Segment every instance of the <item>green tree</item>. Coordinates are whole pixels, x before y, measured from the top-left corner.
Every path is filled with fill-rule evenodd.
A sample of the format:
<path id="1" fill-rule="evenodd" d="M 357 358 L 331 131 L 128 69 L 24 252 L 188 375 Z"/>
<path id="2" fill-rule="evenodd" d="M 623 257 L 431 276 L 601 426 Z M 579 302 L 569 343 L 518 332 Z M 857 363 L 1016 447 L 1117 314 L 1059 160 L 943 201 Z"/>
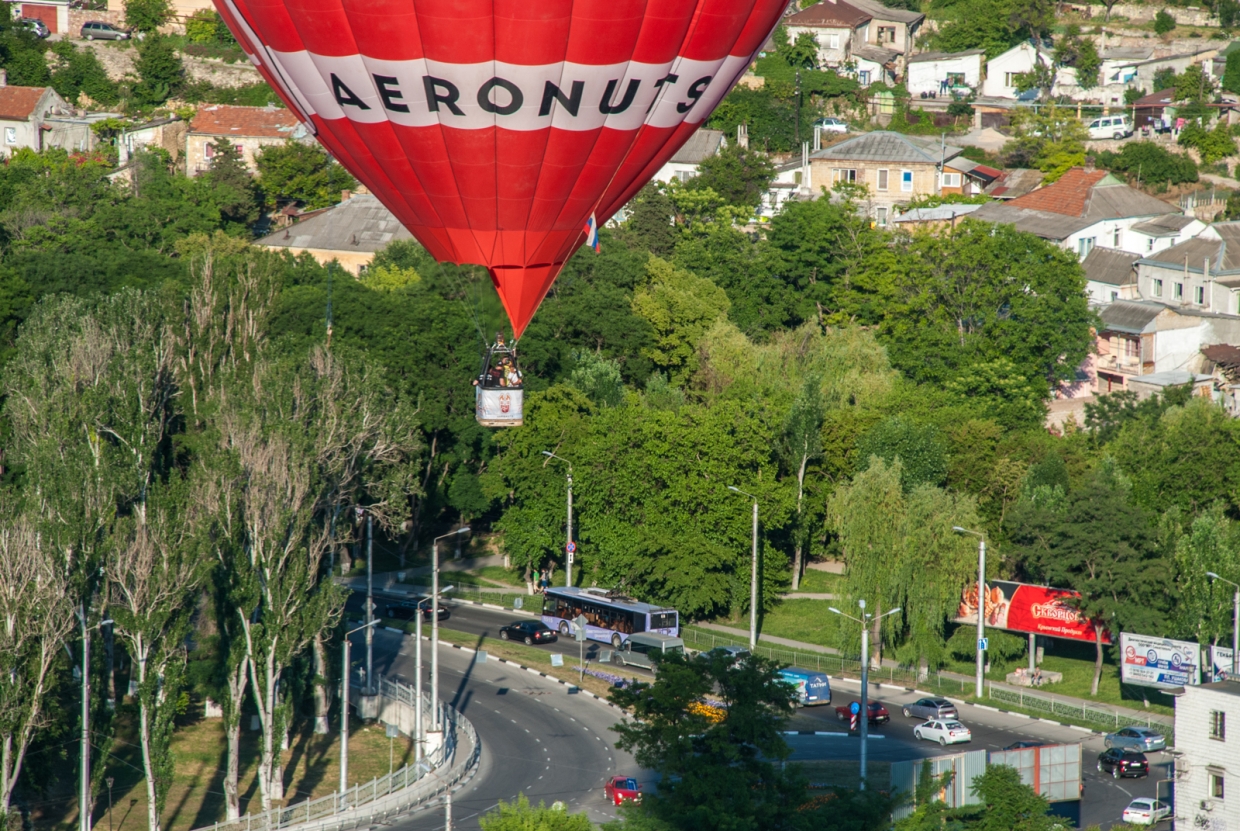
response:
<path id="1" fill-rule="evenodd" d="M 624 395 L 623 379 L 618 361 L 606 359 L 593 352 L 584 351 L 577 354 L 577 366 L 573 369 L 570 379 L 571 384 L 588 397 L 597 406 L 618 406 Z"/>
<path id="2" fill-rule="evenodd" d="M 1221 86 L 1224 91 L 1235 93 L 1240 92 L 1240 50 L 1235 50 L 1227 54 L 1225 68 Z"/>
<path id="3" fill-rule="evenodd" d="M 730 205 L 755 210 L 759 205 L 774 176 L 774 166 L 766 154 L 742 148 L 737 143 L 731 143 L 716 154 L 702 161 L 699 167 L 699 175 L 689 181 L 685 186 L 691 190 L 712 189 Z"/>
<path id="4" fill-rule="evenodd" d="M 78 49 L 68 41 L 61 41 L 53 45 L 52 50 L 57 56 L 57 65 L 52 74 L 51 83 L 54 89 L 68 101 L 77 101 L 79 94 L 84 94 L 99 104 L 112 105 L 119 101 L 118 87 L 108 76 L 105 69 L 93 50 L 87 49 Z"/>
<path id="5" fill-rule="evenodd" d="M 152 34 L 147 37 L 138 48 L 138 58 L 134 65 L 140 81 L 134 88 L 134 94 L 140 104 L 152 106 L 161 104 L 171 96 L 178 92 L 184 80 L 184 67 L 173 43 L 168 37 Z"/>
<path id="6" fill-rule="evenodd" d="M 131 29 L 144 34 L 152 34 L 171 19 L 173 11 L 168 0 L 124 0 L 124 6 L 126 23 Z"/>
<path id="7" fill-rule="evenodd" d="M 1164 9 L 1160 9 L 1155 16 L 1154 23 L 1154 30 L 1157 35 L 1162 36 L 1168 34 L 1175 29 L 1177 25 L 1173 16 Z"/>
<path id="8" fill-rule="evenodd" d="M 1125 142 L 1121 152 L 1105 151 L 1096 155 L 1095 160 L 1098 167 L 1125 174 L 1131 180 L 1137 179 L 1149 183 L 1183 184 L 1198 181 L 1197 166 L 1189 156 L 1170 152 L 1159 144 L 1147 141 Z"/>
<path id="9" fill-rule="evenodd" d="M 932 425 L 917 425 L 899 416 L 893 416 L 879 423 L 857 443 L 858 471 L 866 470 L 874 459 L 890 464 L 900 460 L 901 484 L 906 493 L 921 484 L 942 485 L 947 477 L 948 467 L 945 445 L 937 428 Z"/>
<path id="10" fill-rule="evenodd" d="M 987 768 L 985 773 L 975 779 L 973 786 L 974 793 L 984 801 L 986 808 L 976 826 L 979 831 L 1050 831 L 1058 826 L 1057 819 L 1049 814 L 1049 802 L 1032 787 L 1023 783 L 1017 769 L 1004 765 L 992 765 Z"/>
<path id="11" fill-rule="evenodd" d="M 260 204 L 258 188 L 238 150 L 225 136 L 210 144 L 213 150 L 210 170 L 202 177 L 211 187 L 214 200 L 218 208 L 222 226 L 227 230 L 244 234 L 260 215 Z"/>
<path id="12" fill-rule="evenodd" d="M 647 265 L 648 283 L 633 293 L 632 310 L 649 323 L 655 334 L 654 345 L 646 351 L 654 365 L 670 373 L 674 380 L 683 379 L 695 369 L 697 344 L 713 324 L 725 316 L 730 305 L 726 293 L 710 281 L 674 267 L 662 260 L 653 257 Z"/>
<path id="13" fill-rule="evenodd" d="M 1027 377 L 1007 357 L 998 357 L 990 361 L 983 361 L 967 366 L 945 384 L 945 389 L 954 395 L 985 408 L 998 423 L 1010 428 L 1028 427 L 1041 424 L 1045 419 L 1047 410 L 1045 400 L 1046 388 L 1041 379 Z"/>
<path id="14" fill-rule="evenodd" d="M 1214 572 L 1228 580 L 1240 583 L 1240 528 L 1227 516 L 1224 504 L 1220 502 L 1211 506 L 1194 519 L 1188 531 L 1176 541 L 1174 555 L 1178 599 L 1175 605 L 1174 620 L 1179 636 L 1204 644 L 1226 642 L 1232 631 L 1233 598 L 1231 586 L 1209 579 L 1206 572 Z"/>
<path id="15" fill-rule="evenodd" d="M 1193 121 L 1183 129 L 1178 140 L 1181 145 L 1197 149 L 1201 155 L 1203 163 L 1212 164 L 1237 153 L 1235 140 L 1226 124 L 1220 123 L 1209 131 Z"/>
<path id="16" fill-rule="evenodd" d="M 185 20 L 186 38 L 192 43 L 204 45 L 218 44 L 223 45 L 235 45 L 236 41 L 219 14 L 212 9 L 200 9 Z"/>
<path id="17" fill-rule="evenodd" d="M 629 204 L 630 213 L 624 227 L 624 240 L 633 247 L 642 249 L 657 257 L 667 257 L 672 254 L 676 241 L 676 232 L 673 219 L 674 207 L 664 188 L 655 182 L 649 182 Z"/>
<path id="18" fill-rule="evenodd" d="M 823 450 L 821 433 L 824 421 L 824 405 L 821 379 L 813 375 L 807 377 L 800 393 L 792 405 L 784 421 L 781 439 L 780 450 L 785 466 L 795 475 L 797 482 L 796 515 L 794 534 L 795 547 L 792 568 L 792 591 L 798 590 L 804 563 L 803 556 L 809 532 L 805 519 L 804 504 L 806 477 L 808 465 L 822 456 Z"/>
<path id="19" fill-rule="evenodd" d="M 645 794 L 640 811 L 669 828 L 726 829 L 786 829 L 800 827 L 799 809 L 806 800 L 804 782 L 797 767 L 780 764 L 791 754 L 781 732 L 792 711 L 791 688 L 781 680 L 777 664 L 757 656 L 735 663 L 726 656 L 691 658 L 673 655 L 658 663 L 654 684 L 639 684 L 612 692 L 609 699 L 632 712 L 634 717 L 615 726 L 618 747 L 632 752 L 640 766 L 656 771 L 662 778 L 657 793 Z M 716 723 L 689 709 L 706 696 L 719 699 L 726 707 L 726 717 Z"/>
<path id="20" fill-rule="evenodd" d="M 1097 695 L 1103 660 L 1103 636 L 1105 631 L 1161 631 L 1164 624 L 1165 586 L 1172 576 L 1155 543 L 1148 514 L 1133 498 L 1129 482 L 1110 464 L 1103 464 L 1078 488 L 1056 498 L 1048 487 L 1035 489 L 1013 508 L 1006 522 L 1010 548 L 1023 574 L 1035 581 L 1076 590 L 1082 596 L 1072 602 L 1095 631 L 1096 655 L 1091 695 Z"/>
<path id="21" fill-rule="evenodd" d="M 345 168 L 333 160 L 319 145 L 290 141 L 282 145 L 270 145 L 261 149 L 255 159 L 260 184 L 268 206 L 274 208 L 282 201 L 293 201 L 310 210 L 326 207 L 340 202 L 342 191 L 355 189 L 359 184 Z"/>
<path id="22" fill-rule="evenodd" d="M 1006 161 L 1010 166 L 1035 167 L 1047 174 L 1046 181 L 1053 181 L 1069 169 L 1084 164 L 1084 144 L 1088 137 L 1087 129 L 1069 110 L 1051 105 L 1035 112 L 1032 108 L 1021 109 L 1013 118 L 1014 138 L 1005 149 Z"/>
<path id="23" fill-rule="evenodd" d="M 1185 67 L 1184 71 L 1174 76 L 1174 100 L 1180 101 L 1207 102 L 1213 97 L 1215 90 L 1213 80 L 1207 75 L 1199 64 L 1195 64 Z"/>
<path id="24" fill-rule="evenodd" d="M 558 804 L 549 808 L 542 803 L 535 807 L 531 805 L 524 794 L 518 794 L 516 801 L 508 803 L 501 800 L 495 808 L 478 819 L 482 831 L 592 831 L 594 827 L 586 813 L 569 814 L 566 809 Z"/>

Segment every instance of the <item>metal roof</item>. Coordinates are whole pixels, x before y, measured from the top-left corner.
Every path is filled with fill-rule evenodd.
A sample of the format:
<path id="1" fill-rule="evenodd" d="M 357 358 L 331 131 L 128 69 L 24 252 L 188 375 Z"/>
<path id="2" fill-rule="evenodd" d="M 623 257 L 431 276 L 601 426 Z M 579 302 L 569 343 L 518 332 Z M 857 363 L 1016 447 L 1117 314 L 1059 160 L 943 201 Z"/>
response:
<path id="1" fill-rule="evenodd" d="M 943 52 L 928 52 L 919 54 L 909 58 L 908 63 L 914 63 L 956 59 L 980 55 L 984 54 L 985 50 L 980 48 L 953 53 Z"/>
<path id="2" fill-rule="evenodd" d="M 1106 331 L 1116 331 L 1131 334 L 1142 334 L 1157 316 L 1167 308 L 1161 304 L 1142 301 L 1116 300 L 1102 308 L 1099 313 L 1102 323 L 1102 329 Z"/>
<path id="3" fill-rule="evenodd" d="M 926 18 L 924 14 L 907 10 L 889 7 L 876 0 L 849 0 L 851 5 L 869 14 L 877 20 L 898 22 L 913 26 Z"/>
<path id="4" fill-rule="evenodd" d="M 1167 214 L 1162 216 L 1133 225 L 1131 230 L 1150 236 L 1159 237 L 1176 236 L 1195 221 L 1195 218 L 1181 214 Z"/>
<path id="5" fill-rule="evenodd" d="M 928 141 L 889 131 L 873 131 L 817 151 L 811 155 L 812 159 L 938 164 L 942 158 L 952 159 L 961 152 L 960 148 L 949 145 L 941 147 L 939 141 Z"/>
<path id="6" fill-rule="evenodd" d="M 1093 221 L 1109 219 L 1170 214 L 1180 214 L 1179 208 L 1135 189 L 1125 184 L 1110 184 L 1103 182 L 1091 187 L 1085 217 Z"/>
<path id="7" fill-rule="evenodd" d="M 1066 215 L 1020 207 L 1004 202 L 984 204 L 981 209 L 973 214 L 974 218 L 990 222 L 1011 224 L 1021 231 L 1029 232 L 1048 240 L 1061 241 L 1075 232 L 1091 225 L 1094 221 Z"/>
<path id="8" fill-rule="evenodd" d="M 372 194 L 357 194 L 336 206 L 259 240 L 255 244 L 273 247 L 358 252 L 377 252 L 394 240 L 404 240 L 414 238 L 388 209 Z"/>
<path id="9" fill-rule="evenodd" d="M 892 223 L 907 223 L 937 221 L 949 221 L 975 212 L 983 206 L 976 204 L 944 204 L 930 208 L 917 208 L 906 212 L 892 219 Z"/>
<path id="10" fill-rule="evenodd" d="M 1088 281 L 1118 286 L 1134 283 L 1134 266 L 1139 256 L 1111 248 L 1094 247 L 1086 257 L 1082 264 Z"/>
<path id="11" fill-rule="evenodd" d="M 784 19 L 784 25 L 796 26 L 852 29 L 870 20 L 873 16 L 843 0 L 825 0 Z"/>
<path id="12" fill-rule="evenodd" d="M 1153 253 L 1141 259 L 1140 263 L 1178 269 L 1186 268 L 1190 272 L 1202 273 L 1205 260 L 1209 257 L 1211 273 L 1216 275 L 1240 273 L 1240 222 L 1216 223 L 1199 236 L 1158 252 Z"/>
<path id="13" fill-rule="evenodd" d="M 683 146 L 669 159 L 669 163 L 692 164 L 699 164 L 705 159 L 717 154 L 723 141 L 724 135 L 723 131 L 704 129 L 700 129 L 693 133 Z"/>
<path id="14" fill-rule="evenodd" d="M 887 49 L 871 44 L 862 44 L 852 49 L 852 55 L 883 65 L 890 63 L 896 59 L 900 54 L 897 50 Z"/>

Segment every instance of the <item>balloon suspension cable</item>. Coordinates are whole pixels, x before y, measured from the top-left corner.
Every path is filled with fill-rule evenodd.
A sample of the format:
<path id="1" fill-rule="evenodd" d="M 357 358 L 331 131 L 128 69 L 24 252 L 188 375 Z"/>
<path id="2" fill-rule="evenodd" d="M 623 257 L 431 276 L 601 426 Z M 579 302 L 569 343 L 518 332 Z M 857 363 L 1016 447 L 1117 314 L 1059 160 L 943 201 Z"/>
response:
<path id="1" fill-rule="evenodd" d="M 456 268 L 449 265 L 448 268 L 451 278 L 456 285 L 459 293 L 459 300 L 469 313 L 480 341 L 484 348 L 490 346 L 481 325 L 478 313 L 476 295 L 471 295 L 464 283 L 456 272 Z M 470 272 L 471 276 L 475 275 L 476 266 L 470 265 Z"/>

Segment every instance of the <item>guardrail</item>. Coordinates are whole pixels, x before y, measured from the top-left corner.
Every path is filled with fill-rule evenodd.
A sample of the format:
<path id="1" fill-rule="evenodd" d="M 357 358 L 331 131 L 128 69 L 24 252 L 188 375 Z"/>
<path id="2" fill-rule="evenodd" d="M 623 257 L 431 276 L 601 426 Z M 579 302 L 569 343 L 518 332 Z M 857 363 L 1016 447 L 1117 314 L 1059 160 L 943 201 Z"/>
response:
<path id="1" fill-rule="evenodd" d="M 404 812 L 410 807 L 436 797 L 452 788 L 477 766 L 481 744 L 473 725 L 448 704 L 442 704 L 445 722 L 444 745 L 421 760 L 366 783 L 359 783 L 349 790 L 260 813 L 247 814 L 233 821 L 223 821 L 194 831 L 274 831 L 295 827 L 320 831 L 341 831 L 370 826 Z M 380 678 L 380 693 L 408 703 L 413 701 L 414 692 L 402 685 Z M 469 744 L 468 754 L 460 759 L 458 752 L 462 738 Z M 429 709 L 429 698 L 424 694 L 423 699 Z"/>
<path id="2" fill-rule="evenodd" d="M 1025 691 L 1019 688 L 1012 689 L 996 685 L 992 682 L 987 682 L 988 697 L 993 700 L 1014 704 L 1024 709 L 1045 713 L 1050 716 L 1060 716 L 1083 720 L 1107 728 L 1117 730 L 1126 726 L 1143 726 L 1158 729 L 1166 734 L 1168 747 L 1173 745 L 1173 724 L 1162 719 L 1149 716 L 1143 718 L 1126 714 L 1112 709 L 1078 700 L 1066 700 L 1048 693 Z"/>

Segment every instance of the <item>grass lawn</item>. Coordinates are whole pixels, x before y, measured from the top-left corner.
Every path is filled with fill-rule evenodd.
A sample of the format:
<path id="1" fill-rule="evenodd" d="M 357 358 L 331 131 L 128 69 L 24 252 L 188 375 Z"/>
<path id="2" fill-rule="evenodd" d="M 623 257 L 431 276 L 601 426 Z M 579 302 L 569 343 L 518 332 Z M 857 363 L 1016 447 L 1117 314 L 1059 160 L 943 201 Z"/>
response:
<path id="1" fill-rule="evenodd" d="M 766 635 L 797 640 L 822 646 L 837 647 L 840 624 L 855 625 L 841 617 L 828 611 L 831 600 L 785 600 L 764 615 L 760 620 L 760 633 Z M 740 628 L 748 628 L 748 617 L 741 621 L 720 621 Z"/>
<path id="2" fill-rule="evenodd" d="M 801 580 L 798 591 L 810 593 L 833 593 L 842 587 L 844 579 L 842 575 L 811 569 L 807 569 Z"/>
<path id="3" fill-rule="evenodd" d="M 168 794 L 162 821 L 168 831 L 185 831 L 225 819 L 222 777 L 225 764 L 225 740 L 222 719 L 201 719 L 177 728 L 171 748 L 177 769 Z M 94 828 L 118 831 L 144 831 L 147 827 L 146 793 L 134 719 L 118 715 L 117 736 L 103 776 L 113 778 L 110 817 L 107 787 L 101 784 L 95 807 Z M 337 790 L 339 779 L 339 722 L 334 720 L 329 735 L 315 735 L 310 724 L 290 738 L 290 749 L 282 754 L 285 767 L 286 805 L 329 794 Z M 383 725 L 352 721 L 350 729 L 349 758 L 349 783 L 367 782 L 389 772 L 389 749 L 395 770 L 413 760 L 413 742 L 405 737 L 388 740 Z M 259 732 L 242 729 L 239 789 L 243 814 L 262 811 L 256 779 L 259 750 Z M 35 829 L 75 829 L 77 825 L 77 800 L 69 796 L 32 816 Z"/>

